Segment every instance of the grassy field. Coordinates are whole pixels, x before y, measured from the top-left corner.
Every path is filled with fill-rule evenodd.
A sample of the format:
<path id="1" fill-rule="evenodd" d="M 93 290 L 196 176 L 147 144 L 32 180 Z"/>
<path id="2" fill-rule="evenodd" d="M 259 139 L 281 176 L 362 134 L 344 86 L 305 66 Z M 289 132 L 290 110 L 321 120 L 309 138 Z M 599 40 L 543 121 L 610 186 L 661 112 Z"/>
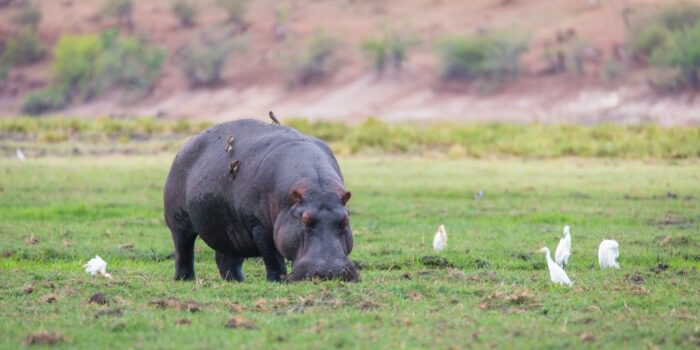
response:
<path id="1" fill-rule="evenodd" d="M 498 156 L 513 156 L 536 159 L 567 157 L 643 159 L 700 159 L 700 127 L 696 126 L 620 125 L 609 124 L 585 125 L 558 124 L 448 123 L 386 123 L 374 118 L 369 118 L 361 123 L 350 125 L 342 122 L 312 121 L 305 119 L 284 119 L 283 124 L 320 138 L 327 142 L 336 154 L 347 156 L 351 155 L 400 154 L 432 156 L 443 155 L 453 159 Z M 0 119 L 0 156 L 12 156 L 17 148 L 22 148 L 29 156 L 46 156 L 124 154 L 151 154 L 164 151 L 171 152 L 178 150 L 186 137 L 209 127 L 211 123 L 205 121 L 167 120 L 148 118 L 117 118 L 103 117 L 88 119 L 53 117 L 45 118 L 13 117 Z"/>
<path id="2" fill-rule="evenodd" d="M 198 240 L 196 262 L 197 282 L 175 282 L 171 240 L 162 218 L 162 188 L 172 155 L 153 156 L 117 156 L 31 159 L 25 162 L 0 157 L 0 348 L 14 349 L 29 343 L 32 332 L 57 332 L 62 339 L 55 348 L 385 348 L 595 348 L 695 348 L 700 346 L 700 167 L 699 161 L 658 161 L 558 159 L 550 160 L 493 159 L 472 160 L 414 159 L 404 157 L 340 158 L 349 189 L 353 191 L 351 222 L 355 236 L 355 249 L 350 257 L 363 267 L 361 283 L 321 282 L 278 284 L 265 282 L 262 261 L 253 259 L 245 263 L 247 278 L 242 284 L 220 281 L 211 249 Z M 535 251 L 545 244 L 554 251 L 564 224 L 572 225 L 573 254 L 567 271 L 576 284 L 571 289 L 550 284 L 543 255 Z M 597 244 L 604 238 L 615 238 L 620 244 L 622 270 L 601 270 L 597 266 Z M 94 254 L 103 256 L 114 279 L 90 277 L 81 267 Z M 431 250 L 432 235 L 440 223 L 447 225 L 449 248 L 437 255 Z M 91 295 L 104 292 L 109 304 L 88 303 Z M 235 316 L 238 323 L 252 327 L 226 328 L 227 322 Z M 483 189 L 485 197 L 476 202 L 473 193 Z"/>

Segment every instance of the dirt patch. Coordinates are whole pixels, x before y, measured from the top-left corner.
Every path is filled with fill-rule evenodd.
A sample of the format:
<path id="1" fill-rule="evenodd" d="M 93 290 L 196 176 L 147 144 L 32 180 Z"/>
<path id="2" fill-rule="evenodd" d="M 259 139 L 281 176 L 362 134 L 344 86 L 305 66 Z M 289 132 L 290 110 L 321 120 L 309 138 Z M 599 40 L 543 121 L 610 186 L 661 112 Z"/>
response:
<path id="1" fill-rule="evenodd" d="M 579 338 L 582 342 L 587 343 L 591 343 L 596 341 L 596 337 L 592 334 L 590 333 L 582 333 Z"/>
<path id="2" fill-rule="evenodd" d="M 693 241 L 689 237 L 685 236 L 674 237 L 670 236 L 666 236 L 662 238 L 661 237 L 659 244 L 659 245 L 664 246 L 682 246 L 693 245 Z"/>
<path id="3" fill-rule="evenodd" d="M 186 310 L 192 312 L 197 312 L 201 310 L 201 305 L 194 301 L 183 301 L 178 299 L 172 298 L 162 298 L 158 299 L 150 300 L 149 304 L 161 309 L 165 309 L 172 308 L 180 310 Z"/>
<path id="4" fill-rule="evenodd" d="M 408 293 L 407 293 L 406 297 L 411 300 L 414 301 L 418 301 L 422 299 L 423 297 L 420 293 L 413 291 Z"/>
<path id="5" fill-rule="evenodd" d="M 494 292 L 479 302 L 479 308 L 483 310 L 499 310 L 508 313 L 520 313 L 541 307 L 541 304 L 536 301 L 535 296 L 531 291 L 523 290 L 507 294 L 499 292 Z"/>
<path id="6" fill-rule="evenodd" d="M 420 263 L 426 266 L 441 268 L 454 268 L 454 265 L 452 264 L 445 258 L 437 256 L 424 256 L 419 259 Z"/>
<path id="7" fill-rule="evenodd" d="M 109 308 L 107 309 L 98 310 L 95 314 L 95 318 L 99 319 L 99 318 L 103 317 L 112 316 L 122 316 L 124 311 L 120 308 Z"/>
<path id="8" fill-rule="evenodd" d="M 121 246 L 120 244 L 120 249 L 124 251 L 128 251 L 130 252 L 135 250 L 135 245 L 133 244 L 122 244 Z"/>
<path id="9" fill-rule="evenodd" d="M 238 313 L 242 312 L 246 309 L 244 305 L 236 303 L 229 305 L 229 310 L 233 312 Z"/>
<path id="10" fill-rule="evenodd" d="M 62 334 L 55 332 L 50 332 L 42 331 L 31 333 L 26 336 L 23 342 L 24 345 L 49 345 L 51 346 L 59 343 L 65 340 Z"/>
<path id="11" fill-rule="evenodd" d="M 108 304 L 108 299 L 104 293 L 99 292 L 94 294 L 90 297 L 88 302 L 91 304 L 95 304 L 102 305 Z"/>
<path id="12" fill-rule="evenodd" d="M 660 226 L 689 226 L 693 224 L 693 219 L 689 218 L 680 217 L 680 216 L 668 213 L 662 218 L 652 222 L 652 224 Z"/>
<path id="13" fill-rule="evenodd" d="M 654 272 L 658 274 L 662 273 L 662 272 L 667 270 L 671 267 L 667 264 L 662 262 L 651 268 L 650 267 L 650 271 Z"/>
<path id="14" fill-rule="evenodd" d="M 255 310 L 259 312 L 264 312 L 268 311 L 267 300 L 263 298 L 262 298 L 255 302 Z"/>
<path id="15" fill-rule="evenodd" d="M 39 243 L 40 239 L 33 234 L 29 237 L 25 239 L 25 243 L 28 245 L 35 245 Z"/>
<path id="16" fill-rule="evenodd" d="M 639 272 L 629 275 L 626 276 L 627 281 L 628 281 L 634 284 L 643 284 L 645 281 L 643 277 Z"/>
<path id="17" fill-rule="evenodd" d="M 34 287 L 30 284 L 25 284 L 22 288 L 22 293 L 26 294 L 30 294 L 34 291 Z"/>
<path id="18" fill-rule="evenodd" d="M 226 328 L 239 329 L 255 329 L 256 327 L 255 323 L 251 320 L 250 320 L 237 316 L 230 319 L 229 320 L 226 325 Z"/>
<path id="19" fill-rule="evenodd" d="M 278 310 L 285 308 L 289 305 L 289 300 L 285 298 L 279 298 L 275 300 L 273 304 L 273 309 Z"/>
<path id="20" fill-rule="evenodd" d="M 51 293 L 49 294 L 44 295 L 38 300 L 42 303 L 49 304 L 54 303 L 58 301 L 58 296 L 52 293 Z"/>
<path id="21" fill-rule="evenodd" d="M 192 323 L 191 320 L 184 318 L 179 318 L 176 322 L 177 325 L 188 325 Z"/>
<path id="22" fill-rule="evenodd" d="M 366 300 L 362 300 L 358 305 L 358 308 L 363 311 L 367 311 L 377 309 L 381 307 L 382 306 L 372 300 L 364 299 Z"/>

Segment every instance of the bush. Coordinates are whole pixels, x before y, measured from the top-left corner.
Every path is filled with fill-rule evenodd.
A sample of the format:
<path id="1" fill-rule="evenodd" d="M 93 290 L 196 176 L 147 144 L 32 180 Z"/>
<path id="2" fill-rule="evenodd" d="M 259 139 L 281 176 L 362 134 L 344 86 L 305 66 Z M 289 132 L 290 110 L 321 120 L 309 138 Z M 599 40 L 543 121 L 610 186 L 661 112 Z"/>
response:
<path id="1" fill-rule="evenodd" d="M 633 26 L 629 42 L 630 49 L 638 56 L 648 59 L 653 55 L 655 50 L 665 50 L 669 43 L 670 37 L 672 32 L 685 30 L 693 26 L 700 21 L 700 5 L 684 2 L 679 2 L 667 6 L 655 13 L 647 16 Z"/>
<path id="2" fill-rule="evenodd" d="M 26 27 L 21 29 L 8 39 L 3 53 L 0 57 L 0 67 L 5 67 L 5 69 L 15 66 L 35 63 L 41 60 L 44 56 L 46 51 L 35 29 L 28 27 Z"/>
<path id="3" fill-rule="evenodd" d="M 486 34 L 472 37 L 453 37 L 442 40 L 438 46 L 443 68 L 441 77 L 445 80 L 464 80 L 469 81 L 477 79 L 484 79 L 499 82 L 504 80 L 517 78 L 520 72 L 519 57 L 528 48 L 522 40 L 514 39 L 508 35 Z"/>
<path id="4" fill-rule="evenodd" d="M 690 28 L 672 31 L 667 50 L 655 50 L 652 57 L 652 62 L 661 65 L 665 65 L 679 69 L 683 80 L 689 86 L 694 89 L 700 88 L 700 79 L 697 72 L 700 68 L 700 21 Z"/>
<path id="5" fill-rule="evenodd" d="M 229 22 L 236 25 L 241 26 L 245 25 L 245 17 L 249 6 L 250 0 L 217 0 L 217 2 L 222 9 L 227 13 Z"/>
<path id="6" fill-rule="evenodd" d="M 130 90 L 143 93 L 148 92 L 152 89 L 155 81 L 160 73 L 165 57 L 164 50 L 150 47 L 144 39 L 132 36 L 118 39 L 115 32 L 108 32 L 102 35 L 102 43 L 104 50 L 98 58 L 96 68 L 99 87 L 104 89 L 114 86 L 124 87 Z"/>
<path id="7" fill-rule="evenodd" d="M 180 64 L 180 66 L 191 86 L 209 86 L 214 85 L 220 82 L 223 71 L 230 55 L 243 49 L 244 45 L 239 41 L 229 39 L 230 33 L 227 31 L 219 32 L 217 31 L 201 32 L 189 43 L 181 50 L 182 54 Z"/>
<path id="8" fill-rule="evenodd" d="M 691 27 L 700 20 L 700 5 L 683 1 L 680 1 L 667 6 L 661 10 L 656 19 L 663 27 L 669 30 L 676 30 Z"/>
<path id="9" fill-rule="evenodd" d="M 75 36 L 67 35 L 61 37 L 54 50 L 54 59 L 53 70 L 58 83 L 80 94 L 85 98 L 90 98 L 101 93 L 105 90 L 112 87 L 122 87 L 132 91 L 146 92 L 151 89 L 161 69 L 165 56 L 164 52 L 157 48 L 149 47 L 143 39 L 134 37 L 119 38 L 114 30 L 100 35 L 92 34 Z"/>
<path id="10" fill-rule="evenodd" d="M 307 40 L 303 47 L 303 51 L 292 58 L 290 69 L 292 73 L 292 77 L 291 81 L 292 85 L 303 85 L 325 79 L 337 70 L 338 64 L 336 54 L 339 44 L 337 39 L 323 32 L 317 32 Z"/>
<path id="11" fill-rule="evenodd" d="M 104 13 L 108 16 L 115 18 L 119 21 L 121 25 L 125 27 L 130 31 L 133 29 L 133 0 L 106 0 L 104 7 Z"/>
<path id="12" fill-rule="evenodd" d="M 31 28 L 36 29 L 41 21 L 42 17 L 41 11 L 30 3 L 28 3 L 22 7 L 16 15 L 12 18 L 13 22 L 23 27 L 27 27 Z"/>
<path id="13" fill-rule="evenodd" d="M 647 60 L 657 67 L 665 69 L 667 71 L 658 70 L 654 71 L 654 76 L 649 77 L 649 84 L 656 90 L 672 92 L 687 87 L 700 90 L 700 79 L 697 74 L 700 67 L 700 37 L 700 5 L 683 2 L 679 2 L 664 8 L 654 15 L 637 24 L 633 31 L 629 44 L 633 52 L 638 56 Z"/>
<path id="14" fill-rule="evenodd" d="M 630 44 L 632 52 L 642 57 L 650 57 L 655 49 L 667 46 L 670 35 L 669 31 L 660 24 L 655 23 L 641 30 L 637 34 L 632 37 Z"/>
<path id="15" fill-rule="evenodd" d="M 35 91 L 28 94 L 23 101 L 22 108 L 23 113 L 30 115 L 36 115 L 55 110 L 64 108 L 69 102 L 69 98 L 66 89 L 62 87 L 51 87 Z"/>
<path id="16" fill-rule="evenodd" d="M 178 19 L 181 26 L 185 27 L 189 27 L 194 26 L 196 18 L 198 14 L 198 10 L 195 4 L 189 0 L 175 0 L 172 5 L 172 10 Z"/>
<path id="17" fill-rule="evenodd" d="M 400 70 L 404 61 L 406 60 L 409 47 L 413 45 L 413 41 L 398 33 L 393 31 L 386 32 L 383 36 L 366 40 L 362 45 L 362 49 L 372 64 L 375 70 L 378 74 L 382 74 L 387 65 L 391 64 L 395 69 Z"/>
<path id="18" fill-rule="evenodd" d="M 96 79 L 97 75 L 96 68 L 98 59 L 103 52 L 103 43 L 99 35 L 95 34 L 87 34 L 78 36 L 68 35 L 64 35 L 60 37 L 53 51 L 54 59 L 52 67 L 55 78 L 59 84 L 78 91 L 87 95 L 91 95 L 96 89 Z"/>

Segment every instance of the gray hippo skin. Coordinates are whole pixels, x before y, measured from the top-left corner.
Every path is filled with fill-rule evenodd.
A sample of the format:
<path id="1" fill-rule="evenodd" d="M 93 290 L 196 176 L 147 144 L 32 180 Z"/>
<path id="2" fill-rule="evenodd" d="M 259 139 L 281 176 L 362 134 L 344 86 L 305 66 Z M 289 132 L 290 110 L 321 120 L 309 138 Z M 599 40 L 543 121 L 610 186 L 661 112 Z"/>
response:
<path id="1" fill-rule="evenodd" d="M 342 175 L 334 155 L 324 142 L 287 127 L 250 120 L 239 120 L 214 126 L 189 140 L 174 160 L 164 188 L 165 221 L 171 232 L 175 247 L 176 279 L 191 280 L 195 278 L 194 265 L 194 246 L 197 235 L 215 251 L 215 259 L 222 277 L 227 280 L 243 281 L 242 264 L 245 258 L 262 256 L 266 268 L 268 281 L 279 281 L 286 273 L 285 258 L 292 261 L 293 272 L 288 279 L 292 281 L 314 278 L 337 278 L 349 281 L 359 280 L 359 274 L 348 257 L 353 247 L 353 241 L 346 204 L 352 195 L 345 190 Z"/>

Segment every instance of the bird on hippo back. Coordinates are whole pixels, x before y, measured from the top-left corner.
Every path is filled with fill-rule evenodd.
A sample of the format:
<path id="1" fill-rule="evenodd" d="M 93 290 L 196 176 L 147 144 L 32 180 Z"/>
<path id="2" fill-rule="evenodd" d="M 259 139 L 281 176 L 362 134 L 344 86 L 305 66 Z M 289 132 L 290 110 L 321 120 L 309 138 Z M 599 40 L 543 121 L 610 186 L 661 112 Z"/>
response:
<path id="1" fill-rule="evenodd" d="M 253 120 L 239 120 L 214 126 L 189 140 L 175 158 L 164 188 L 165 221 L 171 232 L 175 248 L 176 279 L 190 280 L 195 278 L 194 265 L 194 242 L 198 236 L 215 251 L 215 259 L 223 279 L 240 281 L 244 279 L 242 265 L 245 258 L 261 256 L 265 264 L 268 281 L 279 281 L 287 275 L 285 259 L 292 261 L 292 271 L 288 279 L 292 281 L 315 278 L 359 281 L 359 273 L 348 257 L 353 247 L 353 239 L 346 205 L 352 195 L 345 190 L 343 177 L 335 157 L 323 141 L 303 134 L 289 127 L 268 124 Z"/>

